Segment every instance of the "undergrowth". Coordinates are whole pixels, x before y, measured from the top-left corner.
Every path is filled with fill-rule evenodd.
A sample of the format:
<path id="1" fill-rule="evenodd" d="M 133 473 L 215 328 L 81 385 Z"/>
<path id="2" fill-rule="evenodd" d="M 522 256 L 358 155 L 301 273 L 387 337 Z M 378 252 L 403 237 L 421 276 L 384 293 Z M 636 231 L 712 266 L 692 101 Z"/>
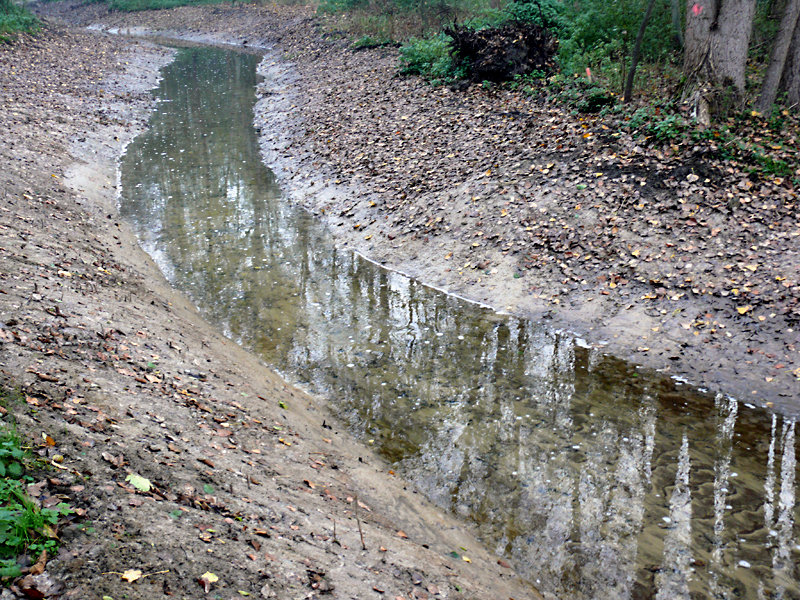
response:
<path id="1" fill-rule="evenodd" d="M 96 3 L 107 3 L 110 10 L 122 12 L 135 12 L 139 11 L 167 9 L 183 6 L 217 4 L 221 4 L 227 2 L 233 4 L 234 0 L 89 0 L 89 2 Z"/>
<path id="2" fill-rule="evenodd" d="M 0 0 L 0 43 L 6 43 L 11 41 L 13 35 L 17 33 L 34 33 L 39 30 L 41 26 L 41 22 L 25 8 L 16 4 L 11 0 Z"/>
<path id="3" fill-rule="evenodd" d="M 41 508 L 29 498 L 26 487 L 33 482 L 33 478 L 26 474 L 26 465 L 34 461 L 24 446 L 11 415 L 7 414 L 0 422 L 0 578 L 16 577 L 22 574 L 17 559 L 20 555 L 27 554 L 30 559 L 35 561 L 44 550 L 51 554 L 58 548 L 59 542 L 54 529 L 60 518 L 70 513 L 71 509 L 67 503 L 61 503 L 51 508 Z M 16 394 L 0 389 L 0 404 L 7 404 L 16 400 Z"/>

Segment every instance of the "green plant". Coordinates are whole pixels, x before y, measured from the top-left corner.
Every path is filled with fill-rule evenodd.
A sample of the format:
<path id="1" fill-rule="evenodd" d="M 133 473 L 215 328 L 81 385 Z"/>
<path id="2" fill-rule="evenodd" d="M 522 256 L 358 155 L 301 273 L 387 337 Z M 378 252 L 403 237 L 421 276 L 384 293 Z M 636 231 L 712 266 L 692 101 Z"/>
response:
<path id="1" fill-rule="evenodd" d="M 35 559 L 43 550 L 53 551 L 59 544 L 53 529 L 60 517 L 71 513 L 71 509 L 67 503 L 60 503 L 54 508 L 39 508 L 28 498 L 24 482 L 20 480 L 10 479 L 0 479 L 0 557 L 7 559 L 27 551 Z"/>
<path id="2" fill-rule="evenodd" d="M 39 508 L 27 495 L 27 484 L 32 478 L 23 476 L 25 460 L 28 454 L 23 448 L 20 437 L 13 422 L 0 422 L 0 577 L 12 577 L 20 574 L 15 558 L 25 551 L 34 559 L 44 551 L 53 552 L 59 545 L 53 528 L 61 517 L 70 513 L 71 509 L 66 503 L 60 503 L 53 508 Z M 15 394 L 0 389 L 0 403 L 5 404 Z"/>
<path id="3" fill-rule="evenodd" d="M 408 75 L 421 75 L 430 80 L 446 80 L 456 78 L 460 75 L 450 53 L 450 37 L 442 33 L 428 39 L 412 38 L 400 48 L 400 73 Z"/>
<path id="4" fill-rule="evenodd" d="M 0 477 L 20 478 L 23 473 L 22 460 L 26 453 L 22 450 L 15 426 L 5 426 L 0 431 Z"/>
<path id="5" fill-rule="evenodd" d="M 649 134 L 653 136 L 658 141 L 663 142 L 672 141 L 681 138 L 683 135 L 685 122 L 680 115 L 674 113 L 657 120 L 656 120 L 649 125 L 647 129 Z"/>
<path id="6" fill-rule="evenodd" d="M 148 10 L 156 10 L 174 8 L 180 6 L 202 5 L 213 4 L 221 4 L 227 0 L 108 0 L 109 9 L 122 12 L 132 12 Z"/>
<path id="7" fill-rule="evenodd" d="M 351 47 L 355 50 L 359 50 L 377 48 L 387 46 L 393 44 L 392 40 L 384 37 L 375 38 L 369 35 L 364 35 L 353 43 Z"/>
<path id="8" fill-rule="evenodd" d="M 41 26 L 41 22 L 25 8 L 16 4 L 11 0 L 0 0 L 0 42 L 6 42 L 10 41 L 10 34 L 21 32 L 33 33 L 39 30 Z"/>

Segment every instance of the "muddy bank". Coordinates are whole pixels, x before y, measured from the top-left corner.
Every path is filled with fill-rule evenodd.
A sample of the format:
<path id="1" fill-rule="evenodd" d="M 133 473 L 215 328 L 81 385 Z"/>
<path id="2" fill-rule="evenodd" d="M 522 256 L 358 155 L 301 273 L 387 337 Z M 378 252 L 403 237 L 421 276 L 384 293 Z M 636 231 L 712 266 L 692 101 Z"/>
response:
<path id="1" fill-rule="evenodd" d="M 793 212 L 797 194 L 788 180 L 752 181 L 743 166 L 713 158 L 709 148 L 649 144 L 623 131 L 612 131 L 597 117 L 581 117 L 514 91 L 473 86 L 465 91 L 433 88 L 414 78 L 396 78 L 396 52 L 386 49 L 354 52 L 332 23 L 319 20 L 309 9 L 240 7 L 122 15 L 78 12 L 70 16 L 115 31 L 164 31 L 200 39 L 209 34 L 231 32 L 231 41 L 274 48 L 262 67 L 266 79 L 257 116 L 267 163 L 280 175 L 285 191 L 329 224 L 341 242 L 373 260 L 470 299 L 572 331 L 610 353 L 708 389 L 789 413 L 797 414 L 800 267 L 795 241 L 800 234 Z"/>
<path id="2" fill-rule="evenodd" d="M 88 598 L 207 597 L 201 578 L 206 571 L 219 577 L 209 590 L 221 597 L 366 597 L 537 598 L 508 565 L 484 550 L 465 526 L 443 514 L 387 469 L 368 449 L 350 438 L 323 409 L 210 327 L 187 300 L 172 290 L 117 215 L 116 161 L 128 141 L 142 129 L 153 103 L 148 92 L 172 52 L 144 42 L 50 25 L 41 35 L 0 48 L 2 191 L 0 202 L 0 365 L 3 388 L 19 391 L 19 403 L 9 407 L 38 455 L 52 466 L 37 478 L 36 496 L 43 503 L 63 498 L 77 513 L 58 531 L 65 547 L 48 562 L 45 572 L 16 581 L 7 595 Z M 130 473 L 147 478 L 153 487 L 144 493 L 127 480 Z M 120 576 L 131 569 L 143 572 L 131 583 Z M 457 549 L 472 562 L 449 555 Z"/>

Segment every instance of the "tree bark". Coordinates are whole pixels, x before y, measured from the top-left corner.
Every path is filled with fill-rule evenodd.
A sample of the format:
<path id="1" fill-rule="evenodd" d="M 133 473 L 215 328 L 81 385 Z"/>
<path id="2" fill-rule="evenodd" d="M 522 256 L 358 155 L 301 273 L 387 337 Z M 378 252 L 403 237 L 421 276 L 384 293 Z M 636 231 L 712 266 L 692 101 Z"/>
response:
<path id="1" fill-rule="evenodd" d="M 788 0 L 774 45 L 769 65 L 762 86 L 761 92 L 756 105 L 756 110 L 762 113 L 769 111 L 775 101 L 782 77 L 785 71 L 786 61 L 797 26 L 800 15 L 800 0 Z"/>
<path id="2" fill-rule="evenodd" d="M 791 109 L 796 110 L 800 107 L 800 18 L 798 18 L 786 61 L 784 67 L 781 90 L 787 93 L 787 103 Z"/>
<path id="3" fill-rule="evenodd" d="M 757 0 L 688 0 L 687 7 L 684 65 L 684 73 L 691 82 L 708 83 L 719 92 L 724 87 L 732 87 L 739 99 L 744 98 L 745 86 L 745 65 Z"/>
<path id="4" fill-rule="evenodd" d="M 676 48 L 683 48 L 684 44 L 683 31 L 680 8 L 681 4 L 681 0 L 671 0 L 671 13 L 673 32 L 673 42 Z"/>
<path id="5" fill-rule="evenodd" d="M 637 35 L 632 53 L 631 64 L 626 80 L 623 96 L 623 103 L 631 102 L 632 89 L 635 73 L 640 57 L 642 44 L 646 28 L 651 17 L 655 2 L 655 0 L 649 0 L 644 16 Z"/>

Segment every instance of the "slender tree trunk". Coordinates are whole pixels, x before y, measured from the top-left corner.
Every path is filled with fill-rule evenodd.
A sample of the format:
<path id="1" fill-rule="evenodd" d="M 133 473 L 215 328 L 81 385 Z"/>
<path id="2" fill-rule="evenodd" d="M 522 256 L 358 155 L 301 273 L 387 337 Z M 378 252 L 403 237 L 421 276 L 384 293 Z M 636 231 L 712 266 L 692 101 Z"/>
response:
<path id="1" fill-rule="evenodd" d="M 682 23 L 680 5 L 681 7 L 681 0 L 671 0 L 671 13 L 673 32 L 673 42 L 676 48 L 683 48 L 684 44 Z"/>
<path id="2" fill-rule="evenodd" d="M 636 38 L 632 54 L 631 65 L 626 80 L 623 96 L 623 102 L 627 103 L 631 100 L 632 90 L 635 73 L 640 57 L 642 44 L 646 28 L 651 17 L 655 2 L 655 0 L 649 0 L 645 13 Z"/>
<path id="3" fill-rule="evenodd" d="M 702 112 L 699 104 L 703 103 L 714 112 L 725 112 L 732 104 L 739 103 L 745 96 L 745 65 L 757 0 L 688 0 L 687 7 L 684 61 L 684 71 L 687 81 L 687 89 L 693 89 L 698 112 Z"/>
<path id="4" fill-rule="evenodd" d="M 787 103 L 792 109 L 797 110 L 800 108 L 800 18 L 798 18 L 786 61 L 784 67 L 781 90 L 787 92 Z"/>
<path id="5" fill-rule="evenodd" d="M 784 71 L 794 33 L 797 29 L 798 19 L 800 15 L 800 0 L 788 0 L 774 45 L 769 66 L 763 82 L 762 89 L 756 105 L 758 111 L 765 113 L 771 108 L 775 100 Z"/>

